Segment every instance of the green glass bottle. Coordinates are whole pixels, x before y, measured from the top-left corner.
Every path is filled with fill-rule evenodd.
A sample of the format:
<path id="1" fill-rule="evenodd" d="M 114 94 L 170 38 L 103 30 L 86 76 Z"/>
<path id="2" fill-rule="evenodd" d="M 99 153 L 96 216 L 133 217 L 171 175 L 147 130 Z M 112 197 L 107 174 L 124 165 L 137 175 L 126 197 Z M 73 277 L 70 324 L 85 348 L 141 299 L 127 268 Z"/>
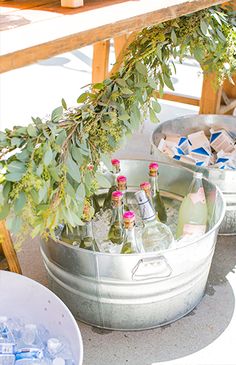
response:
<path id="1" fill-rule="evenodd" d="M 62 241 L 72 245 L 79 245 L 81 240 L 80 233 L 80 226 L 73 227 L 72 230 L 67 227 L 69 226 L 65 225 L 64 224 L 64 228 L 62 230 L 60 237 Z"/>
<path id="2" fill-rule="evenodd" d="M 132 211 L 126 211 L 123 215 L 123 219 L 125 231 L 125 237 L 123 245 L 121 250 L 121 254 L 127 254 L 138 253 L 139 251 L 135 235 L 135 227 L 134 229 L 135 223 L 135 213 Z"/>
<path id="3" fill-rule="evenodd" d="M 158 180 L 158 164 L 155 162 L 149 164 L 149 181 L 151 185 L 152 198 L 153 206 L 157 214 L 159 219 L 162 223 L 166 223 L 167 219 L 167 215 L 165 206 L 160 194 Z"/>
<path id="4" fill-rule="evenodd" d="M 84 225 L 80 227 L 80 235 L 81 239 L 80 246 L 78 247 L 85 249 L 93 251 L 98 251 L 99 253 L 99 249 L 97 244 L 94 238 L 93 230 L 91 221 L 86 221 Z"/>
<path id="5" fill-rule="evenodd" d="M 112 180 L 111 187 L 110 187 L 106 196 L 103 204 L 103 208 L 104 210 L 112 208 L 111 207 L 111 201 L 112 193 L 117 190 L 116 184 L 116 180 L 120 172 L 120 160 L 116 159 L 112 159 L 111 161 L 113 169 L 112 174 Z"/>
<path id="6" fill-rule="evenodd" d="M 112 212 L 112 216 L 111 223 L 108 234 L 108 240 L 109 240 L 115 245 L 122 245 L 124 237 L 124 230 L 122 216 L 123 211 L 122 202 L 122 192 L 118 191 L 116 191 L 112 193 L 112 208 L 113 206 Z"/>
<path id="7" fill-rule="evenodd" d="M 118 190 L 122 192 L 123 194 L 123 205 L 124 211 L 129 211 L 129 208 L 127 198 L 127 178 L 124 176 L 121 175 L 117 177 L 117 186 Z"/>
<path id="8" fill-rule="evenodd" d="M 180 206 L 178 220 L 176 238 L 187 237 L 194 235 L 198 237 L 206 232 L 208 216 L 208 211 L 205 194 L 202 182 L 202 173 L 196 172 L 195 171 L 192 182 L 190 186 L 188 194 L 185 196 Z"/>

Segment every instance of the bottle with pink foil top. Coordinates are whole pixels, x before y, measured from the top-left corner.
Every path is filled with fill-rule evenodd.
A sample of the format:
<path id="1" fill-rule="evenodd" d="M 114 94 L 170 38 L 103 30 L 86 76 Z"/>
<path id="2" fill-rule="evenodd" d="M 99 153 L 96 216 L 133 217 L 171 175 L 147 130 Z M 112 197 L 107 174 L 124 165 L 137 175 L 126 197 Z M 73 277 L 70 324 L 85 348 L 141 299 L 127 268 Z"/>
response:
<path id="1" fill-rule="evenodd" d="M 189 193 L 185 197 L 182 202 L 179 211 L 178 222 L 176 236 L 177 239 L 184 237 L 196 236 L 198 237 L 206 232 L 208 212 L 205 194 L 202 182 L 202 173 L 195 172 L 193 176 L 193 180 L 190 186 Z"/>
<path id="2" fill-rule="evenodd" d="M 117 177 L 117 186 L 118 190 L 122 192 L 123 194 L 123 205 L 124 211 L 129 211 L 128 203 L 127 198 L 127 178 L 124 176 L 121 175 Z"/>
<path id="3" fill-rule="evenodd" d="M 134 229 L 135 223 L 135 213 L 132 211 L 126 211 L 123 215 L 123 220 L 125 231 L 125 237 L 121 252 L 121 254 L 127 254 L 138 253 L 139 251 L 138 246 L 135 235 L 135 227 Z"/>
<path id="4" fill-rule="evenodd" d="M 159 165 L 155 162 L 149 164 L 149 181 L 151 185 L 151 190 L 153 206 L 157 214 L 160 221 L 164 223 L 166 223 L 167 219 L 167 215 L 164 203 L 161 197 L 159 189 L 158 178 L 158 171 Z"/>
<path id="5" fill-rule="evenodd" d="M 123 211 L 122 201 L 123 193 L 119 191 L 114 191 L 116 192 L 112 192 L 112 208 L 113 206 L 111 224 L 109 228 L 108 237 L 109 240 L 115 245 L 120 245 L 123 243 L 124 235 L 124 231 L 122 215 Z"/>
<path id="6" fill-rule="evenodd" d="M 112 159 L 111 161 L 113 170 L 112 173 L 112 180 L 111 187 L 110 187 L 106 196 L 103 204 L 103 208 L 104 210 L 112 208 L 111 207 L 111 201 L 112 193 L 117 189 L 116 185 L 116 181 L 118 176 L 120 172 L 120 160 L 116 159 Z"/>

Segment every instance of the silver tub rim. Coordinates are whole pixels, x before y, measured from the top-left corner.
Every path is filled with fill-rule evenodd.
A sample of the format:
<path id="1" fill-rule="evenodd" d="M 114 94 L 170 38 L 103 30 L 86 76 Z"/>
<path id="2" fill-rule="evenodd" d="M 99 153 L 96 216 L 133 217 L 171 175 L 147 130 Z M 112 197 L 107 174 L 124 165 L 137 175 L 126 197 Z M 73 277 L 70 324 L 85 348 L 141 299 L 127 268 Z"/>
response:
<path id="1" fill-rule="evenodd" d="M 156 252 L 136 253 L 131 255 L 134 257 L 141 257 L 139 256 L 152 257 L 156 254 L 161 254 L 164 252 L 172 252 L 178 250 L 185 249 L 185 248 L 195 244 L 199 241 L 206 237 L 210 235 L 219 228 L 224 218 L 226 210 L 226 202 L 224 196 L 222 192 L 217 185 L 208 180 L 207 178 L 203 177 L 208 183 L 215 187 L 217 194 L 219 194 L 221 198 L 223 207 L 222 211 L 217 223 L 208 231 L 203 235 L 180 247 L 176 247 L 170 248 Z M 115 257 L 118 256 L 126 254 L 109 253 L 93 251 L 86 250 L 69 244 L 58 239 L 53 239 L 55 242 L 70 248 L 76 251 L 82 252 L 86 251 L 90 254 L 103 255 L 111 257 Z M 148 161 L 145 157 L 144 159 L 122 159 L 121 161 Z M 186 170 L 193 175 L 194 171 L 183 166 L 179 165 L 178 167 Z M 165 162 L 158 162 L 159 165 L 168 165 L 173 167 L 173 164 Z M 154 159 L 150 159 L 150 161 L 155 161 Z"/>

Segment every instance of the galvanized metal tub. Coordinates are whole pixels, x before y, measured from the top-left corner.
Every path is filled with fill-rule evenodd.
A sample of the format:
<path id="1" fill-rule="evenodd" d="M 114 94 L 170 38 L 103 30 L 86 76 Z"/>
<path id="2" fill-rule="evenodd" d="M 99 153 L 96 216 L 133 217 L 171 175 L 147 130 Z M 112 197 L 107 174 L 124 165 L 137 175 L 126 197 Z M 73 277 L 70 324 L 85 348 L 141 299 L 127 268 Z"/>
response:
<path id="1" fill-rule="evenodd" d="M 178 166 L 180 165 L 194 170 L 203 172 L 204 176 L 219 187 L 223 193 L 226 203 L 226 212 L 225 217 L 220 227 L 219 234 L 230 235 L 236 235 L 236 171 L 230 170 L 221 170 L 217 168 L 207 168 L 195 166 L 189 164 L 174 160 L 161 152 L 157 147 L 161 138 L 166 134 L 174 134 L 176 133 L 185 135 L 202 130 L 209 135 L 209 129 L 214 127 L 216 129 L 224 129 L 233 133 L 236 135 L 236 117 L 219 115 L 189 115 L 180 117 L 160 123 L 153 133 L 151 142 L 152 146 L 152 151 L 156 159 L 159 161 L 171 163 Z"/>
<path id="2" fill-rule="evenodd" d="M 68 306 L 77 319 L 98 327 L 119 330 L 138 330 L 152 328 L 164 325 L 180 318 L 192 310 L 200 301 L 203 295 L 215 247 L 217 232 L 225 212 L 225 206 L 222 194 L 216 186 L 204 179 L 204 186 L 209 206 L 212 213 L 211 227 L 205 235 L 183 247 L 175 248 L 156 253 L 151 253 L 123 255 L 93 252 L 50 239 L 41 243 L 41 250 L 45 266 L 48 274 L 50 287 Z M 160 186 L 163 196 L 168 196 L 174 199 L 181 199 L 186 193 L 192 178 L 193 171 L 181 167 L 160 163 Z M 138 187 L 141 179 L 146 180 L 149 161 L 121 161 L 122 173 L 127 176 L 130 187 Z"/>

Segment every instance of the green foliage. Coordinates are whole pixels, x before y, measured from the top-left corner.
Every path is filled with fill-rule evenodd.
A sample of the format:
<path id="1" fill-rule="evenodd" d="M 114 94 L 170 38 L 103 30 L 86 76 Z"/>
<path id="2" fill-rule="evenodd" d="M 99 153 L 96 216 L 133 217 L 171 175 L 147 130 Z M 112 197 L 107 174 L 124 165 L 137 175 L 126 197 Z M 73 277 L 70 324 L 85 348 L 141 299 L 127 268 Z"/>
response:
<path id="1" fill-rule="evenodd" d="M 121 141 L 139 127 L 147 115 L 153 122 L 158 122 L 157 114 L 161 110 L 156 91 L 162 96 L 164 87 L 174 90 L 171 79 L 175 69 L 173 60 L 178 58 L 181 62 L 186 56 L 191 55 L 197 59 L 205 73 L 215 71 L 219 85 L 226 76 L 230 79 L 232 74 L 236 69 L 236 33 L 235 14 L 228 9 L 223 10 L 218 6 L 154 26 L 143 29 L 129 46 L 119 71 L 103 82 L 92 85 L 78 97 L 79 107 L 68 109 L 64 98 L 61 106 L 55 109 L 48 120 L 43 121 L 39 118 L 32 118 L 32 123 L 27 127 L 15 127 L 11 130 L 7 129 L 0 134 L 0 219 L 7 219 L 8 227 L 15 233 L 30 231 L 32 236 L 54 234 L 54 229 L 61 223 L 67 224 L 69 229 L 83 223 L 84 215 L 91 216 L 93 213 L 92 198 L 99 184 L 107 186 L 107 182 L 99 171 L 98 167 L 101 160 L 107 163 L 109 155 L 119 148 Z"/>

